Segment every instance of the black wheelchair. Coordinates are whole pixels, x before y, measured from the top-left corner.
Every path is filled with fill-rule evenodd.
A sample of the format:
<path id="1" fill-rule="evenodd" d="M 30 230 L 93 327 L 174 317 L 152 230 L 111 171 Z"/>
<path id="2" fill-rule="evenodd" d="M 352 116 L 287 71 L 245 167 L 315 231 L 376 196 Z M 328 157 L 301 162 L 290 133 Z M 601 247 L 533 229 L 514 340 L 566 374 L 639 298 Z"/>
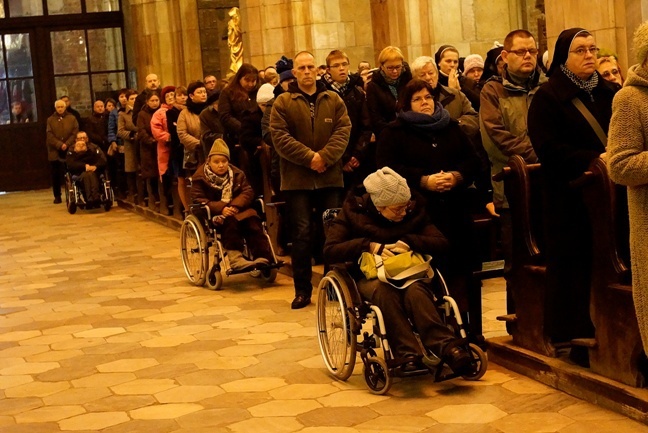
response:
<path id="1" fill-rule="evenodd" d="M 217 290 L 222 289 L 223 279 L 222 271 L 228 276 L 236 274 L 248 273 L 254 277 L 259 277 L 269 283 L 274 282 L 279 268 L 283 266 L 284 262 L 277 259 L 267 231 L 265 215 L 265 205 L 262 199 L 258 198 L 253 205 L 262 221 L 262 226 L 272 252 L 273 260 L 268 264 L 260 264 L 240 270 L 236 270 L 230 267 L 226 251 L 222 245 L 218 231 L 218 226 L 215 222 L 208 207 L 201 204 L 191 204 L 189 213 L 183 221 L 181 229 L 181 255 L 185 273 L 190 282 L 198 287 L 207 284 L 208 289 Z M 246 246 L 242 255 L 247 259 L 253 259 Z"/>
<path id="2" fill-rule="evenodd" d="M 68 171 L 65 172 L 65 188 L 66 208 L 70 214 L 74 214 L 78 208 L 83 209 L 88 209 L 92 208 L 93 204 L 88 202 L 84 193 L 82 183 L 79 178 L 79 176 L 73 175 Z M 110 210 L 114 202 L 114 193 L 111 187 L 111 183 L 105 173 L 99 174 L 100 186 L 100 201 L 97 207 L 102 207 L 106 212 Z"/>
<path id="3" fill-rule="evenodd" d="M 402 370 L 402 361 L 395 359 L 387 338 L 387 332 L 381 311 L 378 307 L 362 299 L 355 282 L 347 270 L 349 264 L 332 265 L 317 288 L 317 322 L 319 346 L 326 367 L 332 376 L 341 381 L 346 381 L 354 371 L 358 351 L 363 364 L 363 375 L 370 392 L 381 395 L 387 393 L 391 386 L 394 377 L 405 377 L 426 374 L 432 374 L 436 382 L 458 377 L 441 358 L 427 350 L 423 360 L 425 367 L 412 371 Z M 436 299 L 435 303 L 442 319 L 468 351 L 472 359 L 470 373 L 462 375 L 464 379 L 474 381 L 480 379 L 486 372 L 489 360 L 481 346 L 485 347 L 483 336 L 469 336 L 456 302 L 450 295 L 446 284 L 440 272 L 436 269 L 430 287 Z M 323 215 L 325 231 L 339 212 L 339 209 L 329 209 Z"/>

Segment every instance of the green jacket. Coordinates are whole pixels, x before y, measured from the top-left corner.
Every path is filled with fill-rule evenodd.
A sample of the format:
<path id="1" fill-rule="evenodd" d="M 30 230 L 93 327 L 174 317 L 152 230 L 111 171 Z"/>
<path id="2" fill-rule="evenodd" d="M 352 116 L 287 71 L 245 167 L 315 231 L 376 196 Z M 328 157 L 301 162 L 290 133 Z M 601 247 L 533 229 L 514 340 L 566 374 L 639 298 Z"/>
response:
<path id="1" fill-rule="evenodd" d="M 342 164 L 341 159 L 349 141 L 351 124 L 344 102 L 335 92 L 326 90 L 322 82 L 317 84 L 317 96 L 314 109 L 314 117 L 311 118 L 310 104 L 294 82 L 288 91 L 278 96 L 273 104 L 270 119 L 270 128 L 274 147 L 280 157 L 281 190 L 311 190 L 332 187 L 343 187 Z M 316 151 L 325 161 L 327 168 L 322 174 L 309 168 Z"/>
<path id="2" fill-rule="evenodd" d="M 527 164 L 539 162 L 527 133 L 527 113 L 533 96 L 541 84 L 546 81 L 546 77 L 538 71 L 528 87 L 517 86 L 504 77 L 494 77 L 485 84 L 481 92 L 481 103 L 479 115 L 482 142 L 491 162 L 491 174 L 494 175 L 500 172 L 508 163 L 510 157 L 517 154 L 523 157 Z M 508 208 L 508 203 L 504 194 L 504 183 L 492 181 L 493 187 L 493 201 L 496 207 Z"/>

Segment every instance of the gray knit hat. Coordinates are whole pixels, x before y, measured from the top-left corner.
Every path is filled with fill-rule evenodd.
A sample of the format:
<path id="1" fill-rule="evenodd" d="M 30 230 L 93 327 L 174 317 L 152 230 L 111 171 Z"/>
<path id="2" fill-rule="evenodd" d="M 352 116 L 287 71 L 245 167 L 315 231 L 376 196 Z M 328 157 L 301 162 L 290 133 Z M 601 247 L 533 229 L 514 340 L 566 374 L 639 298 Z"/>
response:
<path id="1" fill-rule="evenodd" d="M 633 41 L 633 50 L 636 57 L 636 61 L 640 64 L 642 64 L 648 55 L 648 20 L 640 25 L 637 29 L 634 34 Z"/>
<path id="2" fill-rule="evenodd" d="M 391 206 L 406 203 L 411 197 L 411 193 L 406 180 L 392 169 L 388 167 L 384 167 L 369 175 L 364 179 L 363 184 L 370 195 L 371 199 L 375 206 Z"/>

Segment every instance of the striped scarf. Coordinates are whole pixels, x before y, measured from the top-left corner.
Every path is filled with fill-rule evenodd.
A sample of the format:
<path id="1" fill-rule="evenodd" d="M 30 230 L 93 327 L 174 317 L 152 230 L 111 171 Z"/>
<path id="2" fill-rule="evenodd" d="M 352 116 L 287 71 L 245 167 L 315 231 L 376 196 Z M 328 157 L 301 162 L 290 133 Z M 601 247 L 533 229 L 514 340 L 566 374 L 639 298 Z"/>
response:
<path id="1" fill-rule="evenodd" d="M 594 98 L 592 93 L 594 89 L 598 84 L 598 74 L 594 73 L 588 80 L 583 80 L 577 76 L 570 70 L 564 65 L 560 65 L 561 69 L 564 74 L 577 86 L 581 89 L 587 92 L 590 97 L 591 101 L 594 102 Z"/>
<path id="2" fill-rule="evenodd" d="M 208 163 L 204 163 L 204 173 L 208 183 L 211 187 L 217 190 L 221 190 L 221 196 L 220 201 L 227 203 L 231 202 L 232 198 L 233 174 L 232 168 L 228 166 L 228 170 L 227 174 L 220 176 L 213 172 Z"/>

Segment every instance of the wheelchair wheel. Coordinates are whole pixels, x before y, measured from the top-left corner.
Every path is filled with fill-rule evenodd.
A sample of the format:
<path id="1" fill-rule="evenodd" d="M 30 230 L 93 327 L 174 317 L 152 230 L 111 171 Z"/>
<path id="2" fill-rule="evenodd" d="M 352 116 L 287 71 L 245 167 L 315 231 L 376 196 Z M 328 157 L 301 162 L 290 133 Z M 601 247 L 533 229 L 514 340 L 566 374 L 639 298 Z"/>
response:
<path id="1" fill-rule="evenodd" d="M 388 392 L 392 384 L 392 378 L 390 374 L 386 363 L 383 359 L 375 356 L 369 356 L 363 369 L 363 374 L 367 385 L 373 394 L 382 395 Z"/>
<path id="2" fill-rule="evenodd" d="M 207 245 L 207 237 L 200 221 L 193 215 L 189 215 L 183 222 L 181 229 L 181 252 L 184 269 L 188 279 L 193 284 L 197 286 L 204 285 L 207 275 L 209 260 L 209 253 Z"/>
<path id="3" fill-rule="evenodd" d="M 266 282 L 271 283 L 275 281 L 278 272 L 277 268 L 272 268 L 270 269 L 265 269 L 261 271 L 261 276 Z"/>
<path id="4" fill-rule="evenodd" d="M 72 181 L 68 174 L 65 177 L 65 192 L 66 208 L 70 214 L 74 214 L 77 210 L 76 199 L 74 188 Z"/>
<path id="5" fill-rule="evenodd" d="M 206 280 L 207 287 L 211 290 L 217 291 L 222 289 L 223 281 L 223 277 L 220 271 L 216 266 L 212 266 L 211 270 L 210 270 Z"/>
<path id="6" fill-rule="evenodd" d="M 469 348 L 473 360 L 472 364 L 474 368 L 473 373 L 466 375 L 461 376 L 466 380 L 475 381 L 483 377 L 487 370 L 488 364 L 488 359 L 486 353 L 478 346 L 476 344 L 470 343 Z"/>
<path id="7" fill-rule="evenodd" d="M 344 381 L 348 379 L 352 373 L 355 365 L 357 337 L 352 328 L 352 324 L 355 319 L 349 309 L 352 308 L 352 301 L 344 279 L 335 271 L 331 271 L 324 276 L 319 285 L 318 289 L 317 320 L 319 345 L 324 362 L 328 370 L 336 379 Z"/>
<path id="8" fill-rule="evenodd" d="M 107 212 L 111 209 L 112 205 L 113 204 L 111 200 L 107 201 L 103 204 L 104 211 L 105 210 Z"/>

